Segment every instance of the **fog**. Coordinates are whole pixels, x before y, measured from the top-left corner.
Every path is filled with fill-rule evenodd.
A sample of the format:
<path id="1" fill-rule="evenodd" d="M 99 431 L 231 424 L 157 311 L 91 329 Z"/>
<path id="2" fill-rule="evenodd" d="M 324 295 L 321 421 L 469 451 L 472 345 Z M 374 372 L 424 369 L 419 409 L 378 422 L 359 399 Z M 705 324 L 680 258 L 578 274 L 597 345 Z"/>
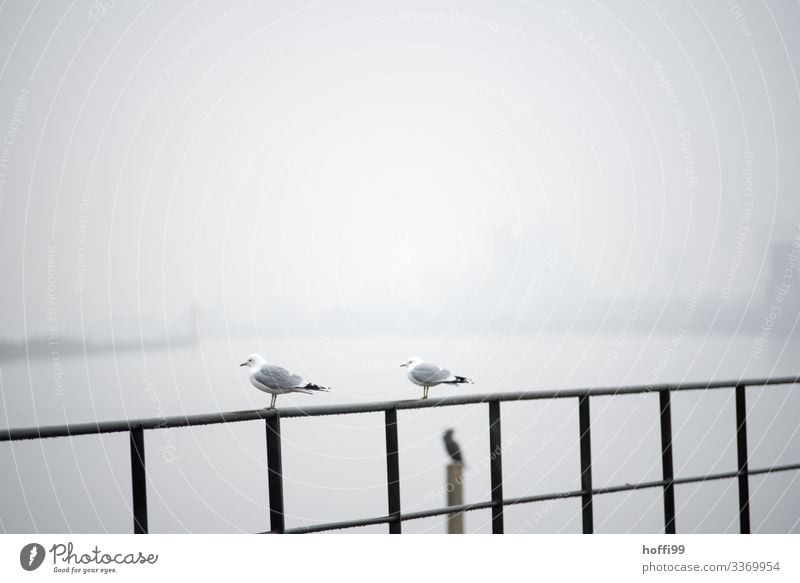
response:
<path id="1" fill-rule="evenodd" d="M 414 354 L 476 379 L 475 385 L 431 390 L 438 395 L 797 375 L 800 304 L 800 86 L 798 80 L 800 7 L 787 3 L 643 3 L 315 2 L 139 4 L 99 1 L 45 6 L 11 0 L 0 8 L 0 381 L 2 428 L 264 407 L 269 398 L 252 388 L 238 365 L 252 351 L 335 389 L 326 395 L 280 397 L 279 406 L 419 398 L 398 365 Z M 154 532 L 258 531 L 267 529 L 263 423 L 148 433 L 151 521 Z M 127 441 L 123 435 L 0 445 L 0 529 L 6 532 L 130 530 Z M 285 421 L 287 526 L 386 513 L 382 418 L 369 416 Z M 576 408 L 573 402 L 503 405 L 506 497 L 579 488 Z M 400 414 L 403 510 L 439 507 L 445 459 L 440 433 L 454 426 L 472 471 L 466 489 L 467 502 L 488 498 L 486 413 L 481 406 Z M 597 486 L 660 478 L 657 398 L 597 399 L 592 414 Z M 675 397 L 676 473 L 684 476 L 736 469 L 732 392 Z M 794 385 L 750 391 L 752 467 L 800 462 L 799 408 Z M 736 532 L 735 480 L 678 488 L 678 531 Z M 797 471 L 751 478 L 755 530 L 794 533 L 800 529 Z M 659 489 L 597 497 L 597 530 L 658 532 L 663 526 Z M 581 530 L 578 500 L 509 508 L 508 532 L 569 532 Z M 489 531 L 489 513 L 479 510 L 466 516 L 469 532 Z M 441 518 L 408 522 L 412 532 L 440 532 Z"/>

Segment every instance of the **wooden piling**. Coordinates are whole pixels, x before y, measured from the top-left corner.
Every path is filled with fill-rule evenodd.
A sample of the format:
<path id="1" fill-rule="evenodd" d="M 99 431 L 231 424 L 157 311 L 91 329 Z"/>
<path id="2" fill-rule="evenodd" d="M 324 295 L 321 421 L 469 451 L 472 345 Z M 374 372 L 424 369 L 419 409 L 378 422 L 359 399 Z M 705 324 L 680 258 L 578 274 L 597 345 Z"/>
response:
<path id="1" fill-rule="evenodd" d="M 446 471 L 446 482 L 447 506 L 463 505 L 463 468 L 462 464 L 455 463 L 447 464 Z M 464 534 L 464 512 L 450 513 L 447 520 L 448 530 L 448 534 Z"/>

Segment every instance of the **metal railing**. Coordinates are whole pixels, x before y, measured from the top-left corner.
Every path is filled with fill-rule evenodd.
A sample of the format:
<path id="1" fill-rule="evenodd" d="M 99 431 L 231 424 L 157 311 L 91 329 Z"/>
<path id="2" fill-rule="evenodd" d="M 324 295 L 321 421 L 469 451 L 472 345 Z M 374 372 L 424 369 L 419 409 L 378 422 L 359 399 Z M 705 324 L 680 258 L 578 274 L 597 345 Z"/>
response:
<path id="1" fill-rule="evenodd" d="M 746 386 L 770 386 L 800 383 L 800 376 L 747 380 L 636 386 L 616 388 L 500 393 L 416 400 L 219 413 L 0 430 L 0 442 L 121 432 L 129 432 L 131 462 L 133 533 L 148 533 L 148 525 L 144 434 L 146 430 L 184 427 L 265 419 L 266 431 L 270 533 L 308 533 L 387 523 L 390 533 L 399 534 L 405 521 L 481 509 L 492 509 L 492 533 L 504 533 L 503 515 L 505 506 L 569 498 L 581 497 L 583 533 L 593 533 L 593 496 L 610 493 L 662 487 L 665 533 L 676 533 L 674 485 L 738 478 L 740 533 L 750 533 L 749 476 L 800 469 L 800 463 L 752 469 L 748 466 L 746 395 Z M 285 522 L 281 449 L 281 419 L 383 412 L 385 417 L 385 431 L 388 515 L 378 517 L 287 528 Z M 489 501 L 404 513 L 401 508 L 397 410 L 488 404 L 491 495 Z M 503 498 L 501 427 L 501 402 L 576 398 L 578 406 L 581 490 L 510 498 Z M 661 480 L 599 488 L 593 487 L 592 474 L 590 403 L 592 397 L 659 393 L 662 475 Z M 676 479 L 673 468 L 671 396 L 672 392 L 732 388 L 735 392 L 737 459 L 737 471 Z"/>

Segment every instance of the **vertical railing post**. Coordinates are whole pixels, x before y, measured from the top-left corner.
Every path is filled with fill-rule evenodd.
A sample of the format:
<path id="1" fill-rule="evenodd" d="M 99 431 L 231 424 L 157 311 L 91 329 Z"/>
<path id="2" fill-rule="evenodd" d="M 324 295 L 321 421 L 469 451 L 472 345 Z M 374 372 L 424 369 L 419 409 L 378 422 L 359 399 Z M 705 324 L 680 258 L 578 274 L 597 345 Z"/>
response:
<path id="1" fill-rule="evenodd" d="M 274 412 L 265 418 L 266 430 L 268 481 L 270 516 L 270 532 L 281 533 L 285 530 L 283 484 L 281 446 L 280 419 L 278 412 Z"/>
<path id="2" fill-rule="evenodd" d="M 134 534 L 148 534 L 148 528 L 145 453 L 143 428 L 139 426 L 130 430 L 130 446 L 132 489 L 133 525 Z"/>
<path id="3" fill-rule="evenodd" d="M 670 390 L 659 390 L 660 414 L 661 444 L 662 472 L 662 478 L 665 483 L 663 487 L 663 497 L 665 528 L 665 534 L 676 534 L 675 515 L 674 474 L 673 464 L 672 441 L 671 407 Z"/>
<path id="4" fill-rule="evenodd" d="M 740 533 L 747 534 L 751 533 L 749 506 L 748 450 L 747 443 L 746 418 L 746 398 L 745 385 L 740 384 L 735 387 L 737 434 L 738 485 L 739 501 L 739 511 Z"/>
<path id="5" fill-rule="evenodd" d="M 591 466 L 591 451 L 590 418 L 589 395 L 584 395 L 579 398 L 579 421 L 580 443 L 581 482 L 582 498 L 582 518 L 583 534 L 589 534 L 593 533 L 592 483 Z"/>
<path id="6" fill-rule="evenodd" d="M 504 534 L 503 514 L 502 459 L 500 401 L 489 401 L 489 408 L 490 465 L 492 512 L 492 534 Z"/>
<path id="7" fill-rule="evenodd" d="M 386 409 L 385 414 L 385 434 L 387 469 L 387 485 L 388 511 L 390 519 L 389 526 L 389 534 L 401 534 L 402 530 L 401 517 L 400 484 L 397 418 L 397 409 Z"/>

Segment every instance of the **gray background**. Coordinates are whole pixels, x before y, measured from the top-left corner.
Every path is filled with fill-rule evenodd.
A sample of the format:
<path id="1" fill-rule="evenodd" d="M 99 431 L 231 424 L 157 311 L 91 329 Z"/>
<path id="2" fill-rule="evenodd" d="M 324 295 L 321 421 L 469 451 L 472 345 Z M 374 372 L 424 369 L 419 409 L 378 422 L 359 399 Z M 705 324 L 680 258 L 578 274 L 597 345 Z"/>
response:
<path id="1" fill-rule="evenodd" d="M 798 29 L 800 6 L 790 2 L 558 3 L 505 2 L 37 3 L 10 1 L 0 6 L 0 425 L 8 427 L 263 407 L 268 403 L 237 366 L 252 351 L 334 389 L 330 394 L 279 398 L 279 405 L 417 398 L 398 364 L 417 354 L 477 380 L 474 386 L 433 389 L 433 395 L 797 374 L 800 252 Z M 267 529 L 264 425 L 257 423 L 147 433 L 152 531 L 233 532 Z M 0 530 L 7 532 L 130 530 L 127 441 L 125 435 L 0 445 Z M 288 526 L 386 513 L 382 417 L 367 416 L 284 422 Z M 578 488 L 577 409 L 572 402 L 538 402 L 503 406 L 505 494 L 513 496 Z M 400 414 L 403 509 L 431 508 L 443 504 L 444 453 L 439 433 L 451 425 L 465 448 L 468 502 L 488 498 L 486 411 L 473 407 Z M 657 399 L 648 396 L 597 400 L 592 411 L 596 486 L 660 478 Z M 736 469 L 732 393 L 675 397 L 676 474 L 685 476 Z M 791 386 L 749 391 L 751 467 L 800 461 L 800 398 Z M 678 532 L 737 531 L 734 480 L 677 488 Z M 794 472 L 751 479 L 754 531 L 799 531 L 800 485 Z M 658 532 L 663 527 L 658 489 L 597 497 L 595 525 L 600 532 Z M 580 529 L 578 500 L 508 508 L 508 532 L 574 532 Z M 469 532 L 489 531 L 489 514 L 481 511 L 466 516 Z M 442 532 L 439 518 L 406 523 L 408 532 Z"/>

